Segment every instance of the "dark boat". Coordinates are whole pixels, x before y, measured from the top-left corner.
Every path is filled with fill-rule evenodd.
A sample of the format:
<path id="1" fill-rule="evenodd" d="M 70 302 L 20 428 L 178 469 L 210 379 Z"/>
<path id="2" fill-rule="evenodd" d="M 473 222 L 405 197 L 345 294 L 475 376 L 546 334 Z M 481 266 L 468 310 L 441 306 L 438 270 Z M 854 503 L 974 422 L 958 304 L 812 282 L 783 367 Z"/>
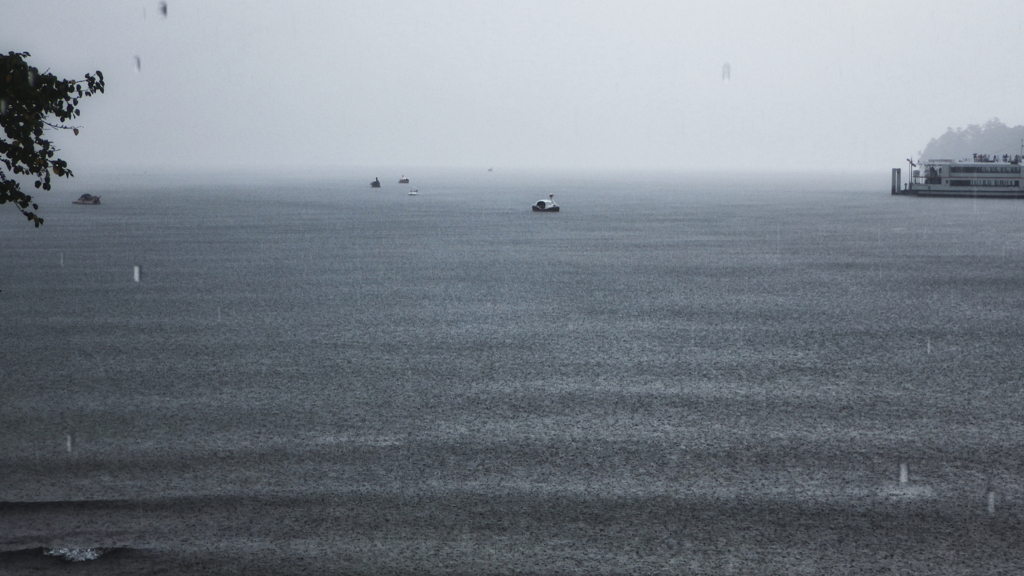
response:
<path id="1" fill-rule="evenodd" d="M 100 196 L 93 196 L 89 194 L 83 194 L 76 200 L 72 201 L 73 204 L 94 205 L 100 205 Z"/>
<path id="2" fill-rule="evenodd" d="M 549 194 L 549 200 L 540 200 L 532 206 L 532 210 L 536 212 L 559 212 L 560 208 L 553 200 L 553 194 Z"/>
<path id="3" fill-rule="evenodd" d="M 380 181 L 379 183 L 379 178 L 377 178 L 370 184 L 372 188 L 380 188 L 381 186 Z"/>
<path id="4" fill-rule="evenodd" d="M 399 183 L 403 184 L 407 184 L 410 182 L 409 178 L 408 178 L 403 175 L 400 179 L 399 182 Z"/>

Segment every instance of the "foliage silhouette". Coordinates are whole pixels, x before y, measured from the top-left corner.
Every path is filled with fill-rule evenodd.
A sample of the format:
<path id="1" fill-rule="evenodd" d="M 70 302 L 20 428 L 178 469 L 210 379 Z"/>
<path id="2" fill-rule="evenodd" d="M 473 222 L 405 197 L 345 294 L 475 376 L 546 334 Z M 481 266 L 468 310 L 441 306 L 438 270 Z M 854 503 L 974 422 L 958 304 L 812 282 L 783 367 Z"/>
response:
<path id="1" fill-rule="evenodd" d="M 73 174 L 64 160 L 54 157 L 58 151 L 44 135 L 46 128 L 72 130 L 76 136 L 80 128 L 65 124 L 80 115 L 79 104 L 81 99 L 104 91 L 104 80 L 101 71 L 84 75 L 84 80 L 62 79 L 48 72 L 40 73 L 38 69 L 26 63 L 29 52 L 11 52 L 5 55 L 0 54 L 0 128 L 4 129 L 0 137 L 0 160 L 7 171 L 0 170 L 0 204 L 12 203 L 38 228 L 44 220 L 34 212 L 39 209 L 32 196 L 22 191 L 19 184 L 11 175 L 25 175 L 35 177 L 34 187 L 51 190 L 51 175 L 70 178 Z"/>

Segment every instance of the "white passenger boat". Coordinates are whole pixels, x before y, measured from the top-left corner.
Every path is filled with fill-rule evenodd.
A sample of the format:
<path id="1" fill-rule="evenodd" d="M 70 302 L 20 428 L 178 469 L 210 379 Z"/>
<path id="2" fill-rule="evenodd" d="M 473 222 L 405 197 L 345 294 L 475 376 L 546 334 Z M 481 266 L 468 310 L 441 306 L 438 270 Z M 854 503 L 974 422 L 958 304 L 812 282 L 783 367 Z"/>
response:
<path id="1" fill-rule="evenodd" d="M 1024 166 L 1024 155 L 1001 155 L 975 154 L 969 159 L 958 160 L 946 159 L 931 159 L 915 163 L 908 158 L 910 178 L 905 184 L 901 184 L 901 172 L 899 168 L 893 169 L 892 178 L 892 195 L 1024 198 L 1024 178 L 1022 178 L 1022 166 Z"/>

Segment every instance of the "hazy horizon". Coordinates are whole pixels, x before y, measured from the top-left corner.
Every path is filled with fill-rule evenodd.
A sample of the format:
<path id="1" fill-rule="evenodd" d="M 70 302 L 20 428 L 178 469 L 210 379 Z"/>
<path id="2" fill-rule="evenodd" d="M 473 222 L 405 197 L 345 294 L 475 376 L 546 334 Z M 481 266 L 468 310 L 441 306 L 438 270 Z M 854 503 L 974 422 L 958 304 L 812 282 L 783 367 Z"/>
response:
<path id="1" fill-rule="evenodd" d="M 93 171 L 199 170 L 324 171 L 356 166 L 418 168 L 699 171 L 728 169 L 889 171 L 948 129 L 999 118 L 1009 126 L 1024 124 L 1024 114 L 1017 101 L 1024 79 L 1011 64 L 1024 24 L 1020 2 L 988 1 L 965 8 L 954 2 L 861 3 L 848 5 L 788 2 L 768 6 L 750 1 L 678 3 L 666 2 L 393 2 L 205 3 L 171 0 L 163 17 L 159 2 L 122 0 L 83 4 L 45 0 L 12 0 L 0 25 L 0 51 L 30 51 L 30 64 L 69 79 L 99 69 L 107 78 L 107 92 L 82 103 L 81 135 L 52 134 L 77 176 Z"/>

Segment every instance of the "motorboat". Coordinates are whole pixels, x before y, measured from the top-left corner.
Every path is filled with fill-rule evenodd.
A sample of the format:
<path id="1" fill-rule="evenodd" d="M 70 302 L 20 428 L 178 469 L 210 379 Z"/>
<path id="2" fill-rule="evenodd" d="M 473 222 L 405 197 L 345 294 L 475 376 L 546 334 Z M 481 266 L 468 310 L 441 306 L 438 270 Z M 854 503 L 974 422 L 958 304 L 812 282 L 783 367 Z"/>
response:
<path id="1" fill-rule="evenodd" d="M 409 190 L 408 195 L 418 195 L 418 190 L 417 188 L 413 188 Z"/>
<path id="2" fill-rule="evenodd" d="M 73 204 L 92 205 L 100 205 L 100 197 L 87 194 L 83 194 L 76 200 L 71 201 Z"/>
<path id="3" fill-rule="evenodd" d="M 559 206 L 553 201 L 553 194 L 549 194 L 549 199 L 545 200 L 539 200 L 532 206 L 532 210 L 536 212 L 559 212 L 560 210 Z"/>
<path id="4" fill-rule="evenodd" d="M 401 184 L 407 184 L 410 182 L 409 178 L 408 178 L 403 175 L 400 179 L 399 182 Z"/>
<path id="5" fill-rule="evenodd" d="M 377 178 L 370 184 L 372 188 L 380 188 L 381 186 L 381 182 L 380 184 L 379 178 Z"/>

